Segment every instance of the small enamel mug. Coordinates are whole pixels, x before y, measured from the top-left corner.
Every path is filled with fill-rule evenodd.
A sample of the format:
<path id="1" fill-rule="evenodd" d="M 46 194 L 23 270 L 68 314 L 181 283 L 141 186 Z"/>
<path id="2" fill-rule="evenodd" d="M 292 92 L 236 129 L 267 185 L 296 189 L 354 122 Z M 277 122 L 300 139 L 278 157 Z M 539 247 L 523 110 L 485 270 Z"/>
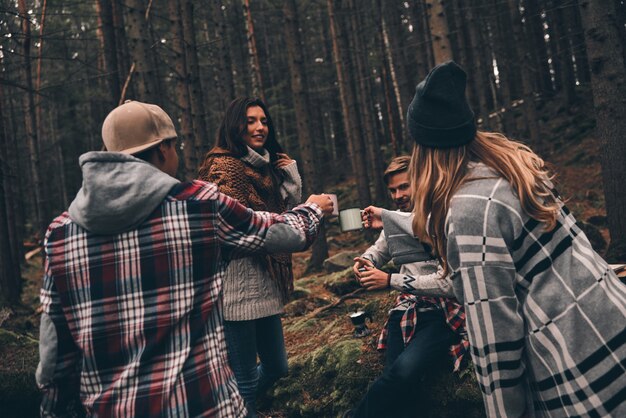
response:
<path id="1" fill-rule="evenodd" d="M 339 211 L 339 221 L 340 227 L 342 232 L 354 231 L 363 229 L 362 214 L 363 210 L 356 208 L 350 208 Z"/>

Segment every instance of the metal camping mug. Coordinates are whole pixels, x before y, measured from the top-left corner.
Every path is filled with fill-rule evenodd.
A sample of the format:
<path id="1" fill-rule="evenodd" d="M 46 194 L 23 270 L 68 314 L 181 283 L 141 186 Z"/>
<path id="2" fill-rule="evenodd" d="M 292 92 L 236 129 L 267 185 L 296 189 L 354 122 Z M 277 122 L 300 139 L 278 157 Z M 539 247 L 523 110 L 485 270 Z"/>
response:
<path id="1" fill-rule="evenodd" d="M 354 331 L 353 335 L 358 338 L 366 336 L 370 334 L 371 330 L 368 329 L 366 325 L 366 319 L 369 319 L 372 323 L 372 318 L 370 314 L 364 311 L 357 311 L 349 315 L 351 321 L 354 326 Z"/>
<path id="2" fill-rule="evenodd" d="M 342 232 L 346 232 L 350 231 L 359 230 L 363 228 L 363 224 L 362 217 L 363 210 L 356 208 L 351 208 L 347 209 L 344 209 L 339 212 L 339 221 L 340 227 Z"/>

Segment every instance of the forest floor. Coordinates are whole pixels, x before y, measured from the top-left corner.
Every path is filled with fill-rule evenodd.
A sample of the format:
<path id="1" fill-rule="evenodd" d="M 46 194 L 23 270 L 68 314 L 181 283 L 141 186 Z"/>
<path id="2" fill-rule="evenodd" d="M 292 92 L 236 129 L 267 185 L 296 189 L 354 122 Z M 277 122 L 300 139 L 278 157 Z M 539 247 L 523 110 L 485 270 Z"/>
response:
<path id="1" fill-rule="evenodd" d="M 376 339 L 395 296 L 393 292 L 383 291 L 358 294 L 334 308 L 320 311 L 322 307 L 337 301 L 341 295 L 356 289 L 350 287 L 350 273 L 346 270 L 335 273 L 322 272 L 304 275 L 310 252 L 294 254 L 297 296 L 287 307 L 283 320 L 291 373 L 302 379 L 314 379 L 301 369 L 311 361 L 305 354 L 321 355 L 320 349 L 326 347 L 353 347 L 351 334 L 353 329 L 346 314 L 357 309 L 363 309 L 373 314 L 372 334 L 358 341 L 355 359 L 362 371 L 360 375 L 350 375 L 358 389 L 353 393 L 341 387 L 319 393 L 311 388 L 305 389 L 288 380 L 282 383 L 284 387 L 276 389 L 271 393 L 273 398 L 262 399 L 260 417 L 313 416 L 337 416 L 338 411 L 358 399 L 363 389 L 382 369 L 382 359 L 375 349 Z M 590 227 L 588 235 L 594 235 L 594 244 L 602 255 L 608 236 L 606 226 L 598 144 L 594 137 L 594 120 L 580 108 L 591 108 L 590 103 L 580 103 L 576 109 L 568 109 L 547 103 L 538 112 L 543 115 L 541 126 L 543 143 L 532 147 L 555 169 L 557 187 L 577 219 Z M 38 293 L 42 275 L 42 259 L 38 255 L 28 261 L 23 272 L 24 284 L 21 307 L 0 310 L 0 413 L 13 396 L 31 400 L 31 406 L 15 414 L 21 417 L 35 416 L 36 399 L 32 376 L 37 362 L 38 308 L 39 300 Z M 328 223 L 328 242 L 331 256 L 346 251 L 360 253 L 369 245 L 368 239 L 361 232 L 340 233 L 336 221 Z M 339 191 L 340 202 L 353 196 L 355 189 L 353 180 L 349 179 L 333 187 Z M 334 374 L 329 379 L 340 385 L 347 384 Z M 23 383 L 26 389 L 10 389 Z M 296 405 L 287 398 L 298 396 Z M 337 390 L 348 393 L 347 397 L 336 394 Z"/>

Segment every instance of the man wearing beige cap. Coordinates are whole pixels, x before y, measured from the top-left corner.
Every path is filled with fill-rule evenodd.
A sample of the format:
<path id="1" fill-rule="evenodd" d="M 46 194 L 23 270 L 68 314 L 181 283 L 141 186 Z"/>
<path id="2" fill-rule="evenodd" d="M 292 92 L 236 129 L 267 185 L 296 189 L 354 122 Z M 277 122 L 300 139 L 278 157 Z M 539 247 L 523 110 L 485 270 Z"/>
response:
<path id="1" fill-rule="evenodd" d="M 45 241 L 46 262 L 41 296 L 40 361 L 36 377 L 43 394 L 41 416 L 62 416 L 78 401 L 88 416 L 177 416 L 244 417 L 246 412 L 227 361 L 222 323 L 221 285 L 228 260 L 258 252 L 300 251 L 312 243 L 317 234 L 322 216 L 332 212 L 332 203 L 327 196 L 312 195 L 306 203 L 280 215 L 249 210 L 219 191 L 215 185 L 199 181 L 182 183 L 174 178 L 179 163 L 175 147 L 176 133 L 170 117 L 159 106 L 130 101 L 113 110 L 105 120 L 101 130 L 106 152 L 89 152 L 79 157 L 84 182 L 69 210 L 56 218 L 48 228 Z"/>

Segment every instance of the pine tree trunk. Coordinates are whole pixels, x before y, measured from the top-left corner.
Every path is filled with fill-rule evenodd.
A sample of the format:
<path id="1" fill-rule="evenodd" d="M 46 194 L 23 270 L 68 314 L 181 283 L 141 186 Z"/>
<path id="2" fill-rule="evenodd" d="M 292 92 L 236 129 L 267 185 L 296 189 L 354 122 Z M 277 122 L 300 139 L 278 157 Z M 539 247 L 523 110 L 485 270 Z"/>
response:
<path id="1" fill-rule="evenodd" d="M 366 156 L 364 150 L 363 138 L 358 134 L 359 120 L 354 91 L 348 75 L 353 73 L 347 51 L 348 50 L 346 36 L 342 30 L 343 25 L 338 21 L 335 12 L 335 0 L 327 0 L 330 30 L 333 47 L 333 53 L 336 69 L 342 107 L 344 130 L 348 140 L 348 149 L 354 173 L 357 179 L 357 189 L 360 207 L 365 207 L 371 203 L 371 197 L 369 186 L 369 174 L 366 165 Z"/>
<path id="2" fill-rule="evenodd" d="M 443 5 L 443 0 L 426 0 L 426 4 L 430 9 L 430 17 L 429 22 L 432 39 L 435 64 L 439 64 L 449 60 L 453 59 L 446 14 Z"/>
<path id="3" fill-rule="evenodd" d="M 222 8 L 222 0 L 215 0 L 209 2 L 210 13 L 211 19 L 210 23 L 213 28 L 214 36 L 217 47 L 216 46 L 217 53 L 213 61 L 213 67 L 215 83 L 218 94 L 218 98 L 221 102 L 221 108 L 225 109 L 228 104 L 235 98 L 235 91 L 232 70 L 232 61 L 229 48 L 227 35 L 226 20 Z"/>
<path id="4" fill-rule="evenodd" d="M 372 91 L 369 81 L 371 77 L 366 60 L 366 49 L 362 42 L 364 34 L 360 29 L 364 27 L 364 23 L 359 19 L 360 14 L 358 13 L 353 0 L 348 0 L 350 23 L 348 26 L 352 29 L 348 31 L 352 54 L 352 60 L 355 64 L 356 87 L 356 99 L 359 104 L 358 109 L 359 109 L 361 124 L 361 130 L 364 134 L 363 138 L 368 161 L 369 170 L 372 174 L 370 179 L 374 186 L 374 203 L 379 204 L 385 201 L 387 194 L 386 187 L 380 174 L 383 170 L 380 149 L 380 144 L 377 136 L 377 132 L 374 119 L 374 104 L 372 98 Z"/>
<path id="5" fill-rule="evenodd" d="M 432 51 L 432 45 L 427 34 L 429 34 L 424 10 L 424 5 L 422 0 L 414 0 L 410 5 L 409 9 L 411 18 L 411 22 L 413 29 L 414 43 L 419 46 L 415 52 L 417 68 L 416 69 L 414 84 L 415 84 L 422 80 L 427 74 L 431 67 Z"/>
<path id="6" fill-rule="evenodd" d="M 15 221 L 15 239 L 11 238 L 17 248 L 20 261 L 25 253 L 22 245 L 23 239 L 26 234 L 25 229 L 27 214 L 24 209 L 27 207 L 25 200 L 29 194 L 22 192 L 28 188 L 26 184 L 28 181 L 28 168 L 24 167 L 23 160 L 19 157 L 24 155 L 18 149 L 18 139 L 14 136 L 9 136 L 6 141 L 7 161 L 7 171 L 5 175 L 8 180 L 8 184 L 6 185 L 5 192 L 12 202 L 7 202 L 14 215 Z M 17 132 L 16 124 L 18 119 L 15 112 L 15 101 L 10 98 L 5 99 L 2 85 L 0 82 L 0 106 L 4 103 L 8 103 L 9 112 L 8 119 L 9 123 L 4 133 Z"/>
<path id="7" fill-rule="evenodd" d="M 168 4 L 168 9 L 171 22 L 172 48 L 174 64 L 174 89 L 176 100 L 178 107 L 177 112 L 180 123 L 180 145 L 182 149 L 184 169 L 184 177 L 189 181 L 197 176 L 198 159 L 200 156 L 197 151 L 194 139 L 193 126 L 191 111 L 191 102 L 188 84 L 188 75 L 182 19 L 179 0 L 170 0 Z"/>
<path id="8" fill-rule="evenodd" d="M 530 37 L 531 51 L 533 55 L 532 63 L 534 70 L 537 89 L 544 94 L 552 95 L 553 88 L 548 60 L 548 54 L 546 42 L 544 36 L 544 21 L 541 15 L 543 10 L 539 7 L 539 0 L 524 0 L 525 15 L 527 19 L 526 23 L 527 27 L 527 32 Z"/>
<path id="9" fill-rule="evenodd" d="M 103 64 L 102 70 L 106 76 L 107 89 L 110 100 L 107 100 L 108 106 L 111 109 L 119 102 L 121 89 L 118 68 L 118 60 L 116 50 L 116 45 L 114 21 L 111 0 L 96 0 L 96 10 L 98 14 L 98 19 L 100 24 L 98 33 L 101 41 L 101 49 Z"/>
<path id="10" fill-rule="evenodd" d="M 414 88 L 412 80 L 416 78 L 416 70 L 412 51 L 411 56 L 411 60 L 407 57 L 406 48 L 403 31 L 402 16 L 403 6 L 395 2 L 385 1 L 381 2 L 377 0 L 376 3 L 381 3 L 380 10 L 381 16 L 372 16 L 372 18 L 377 20 L 381 17 L 385 23 L 385 35 L 388 46 L 387 52 L 389 56 L 389 62 L 393 67 L 393 72 L 400 95 L 399 100 L 400 113 L 405 114 L 409 104 L 413 97 Z"/>
<path id="11" fill-rule="evenodd" d="M 4 117 L 3 110 L 4 102 L 0 84 L 0 307 L 7 305 L 11 306 L 19 303 L 21 291 L 21 280 L 19 240 L 17 236 L 17 231 L 13 200 L 11 195 L 9 158 L 8 147 L 9 140 L 5 135 Z"/>
<path id="12" fill-rule="evenodd" d="M 128 45 L 124 20 L 124 12 L 125 7 L 121 0 L 111 0 L 112 15 L 115 38 L 115 48 L 117 59 L 117 70 L 121 88 L 120 89 L 118 104 L 122 104 L 125 97 L 132 97 L 136 99 L 137 95 L 132 83 L 128 83 L 126 92 L 126 96 L 122 98 L 122 89 L 130 76 L 130 70 L 132 65 Z"/>
<path id="13" fill-rule="evenodd" d="M 135 65 L 135 69 L 132 78 L 137 95 L 135 99 L 150 103 L 161 103 L 162 101 L 158 94 L 158 89 L 153 60 L 151 46 L 152 42 L 148 22 L 146 19 L 146 9 L 142 0 L 126 0 L 127 32 L 127 39 L 132 60 Z"/>
<path id="14" fill-rule="evenodd" d="M 528 29 L 529 19 L 524 19 L 525 23 L 523 24 L 517 0 L 508 0 L 511 17 L 514 40 L 515 45 L 519 45 L 521 54 L 521 70 L 524 117 L 525 122 L 528 129 L 530 142 L 535 145 L 539 145 L 541 140 L 534 96 L 531 68 L 530 65 L 532 59 L 530 50 L 531 46 L 529 33 L 524 34 L 524 29 Z"/>
<path id="15" fill-rule="evenodd" d="M 391 47 L 387 33 L 387 28 L 383 17 L 381 24 L 381 31 L 380 35 L 382 39 L 384 49 L 382 52 L 385 56 L 384 58 L 387 64 L 387 73 L 390 79 L 386 81 L 389 85 L 389 88 L 392 90 L 393 94 L 390 93 L 389 98 L 394 100 L 388 104 L 396 109 L 400 125 L 399 132 L 406 132 L 406 127 L 404 117 L 405 113 L 403 109 L 400 87 L 396 73 L 397 66 L 395 65 L 393 55 L 391 51 Z M 398 140 L 398 146 L 400 150 L 403 141 L 401 133 L 397 138 Z M 406 108 L 408 109 L 408 104 Z"/>
<path id="16" fill-rule="evenodd" d="M 560 35 L 559 30 L 560 28 L 556 21 L 557 19 L 556 12 L 558 5 L 554 3 L 560 0 L 545 0 L 546 5 L 545 9 L 547 28 L 548 39 L 547 43 L 548 49 L 548 54 L 552 70 L 554 91 L 558 92 L 562 90 L 562 85 L 563 81 L 562 76 L 562 61 L 559 55 L 559 47 L 558 43 Z"/>
<path id="17" fill-rule="evenodd" d="M 185 50 L 188 74 L 187 78 L 190 95 L 192 118 L 192 122 L 194 137 L 195 152 L 198 156 L 203 155 L 210 145 L 207 136 L 207 128 L 205 118 L 206 113 L 204 105 L 203 92 L 201 84 L 194 25 L 193 20 L 193 4 L 189 1 L 182 1 L 180 5 L 182 12 L 182 20 L 185 44 Z"/>
<path id="18" fill-rule="evenodd" d="M 321 191 L 318 171 L 316 167 L 316 153 L 313 140 L 311 137 L 312 125 L 309 115 L 311 114 L 310 101 L 306 88 L 308 86 L 304 60 L 303 47 L 300 36 L 296 0 L 286 0 L 283 4 L 284 28 L 283 26 L 287 48 L 287 53 L 289 68 L 291 89 L 297 127 L 301 164 L 303 169 L 304 187 L 305 195 Z M 328 258 L 328 247 L 325 235 L 319 235 L 312 248 L 312 254 L 307 270 L 319 270 L 322 266 L 323 261 Z"/>
<path id="19" fill-rule="evenodd" d="M 491 8 L 493 12 L 491 21 L 492 23 L 491 30 L 498 70 L 498 87 L 500 102 L 499 100 L 498 107 L 502 125 L 502 132 L 512 137 L 517 135 L 514 129 L 514 122 L 512 108 L 513 96 L 511 87 L 512 83 L 511 79 L 512 71 L 511 67 L 513 61 L 509 47 L 510 41 L 510 22 L 508 22 L 508 11 L 505 10 L 506 18 L 502 12 L 502 8 L 499 0 L 492 0 Z"/>
<path id="20" fill-rule="evenodd" d="M 61 210 L 68 207 L 69 203 L 69 197 L 67 187 L 65 163 L 63 153 L 63 149 L 61 145 L 62 138 L 59 138 L 58 134 L 58 130 L 55 125 L 56 115 L 57 110 L 55 108 L 51 108 L 47 113 L 48 125 L 47 134 L 50 140 L 50 145 L 52 157 L 55 162 L 53 166 L 58 174 L 56 177 L 58 189 L 59 191 L 57 199 L 60 197 L 60 204 Z"/>
<path id="21" fill-rule="evenodd" d="M 584 31 L 582 25 L 578 0 L 572 0 L 572 4 L 564 10 L 565 14 L 564 18 L 568 25 L 568 29 L 572 47 L 572 52 L 575 58 L 576 68 L 576 78 L 582 85 L 590 82 L 589 64 L 588 61 L 585 43 Z M 624 25 L 626 21 L 622 20 L 622 22 L 619 26 L 620 31 L 624 31 Z M 622 46 L 626 48 L 626 43 L 622 41 Z M 621 40 L 626 41 L 623 36 Z"/>
<path id="22" fill-rule="evenodd" d="M 383 110 L 385 114 L 385 120 L 387 123 L 387 129 L 394 156 L 400 155 L 402 147 L 402 136 L 403 128 L 398 110 L 396 93 L 392 85 L 390 55 L 388 49 L 388 44 L 385 42 L 384 23 L 381 0 L 376 0 L 376 10 L 378 11 L 376 20 L 378 35 L 380 54 L 382 63 L 381 68 L 381 80 L 384 99 Z"/>
<path id="23" fill-rule="evenodd" d="M 591 72 L 591 79 L 596 117 L 596 133 L 601 152 L 603 184 L 611 241 L 606 256 L 609 261 L 622 262 L 626 259 L 626 195 L 623 184 L 626 177 L 626 142 L 623 137 L 626 130 L 626 104 L 623 100 L 626 96 L 626 75 L 621 47 L 621 40 L 615 19 L 615 3 L 611 0 L 581 0 L 580 5 L 588 52 Z"/>
<path id="24" fill-rule="evenodd" d="M 480 20 L 479 13 L 476 7 L 478 3 L 478 0 L 473 0 L 467 10 L 466 14 L 469 21 L 468 28 L 470 46 L 471 50 L 475 52 L 474 57 L 474 67 L 468 72 L 470 84 L 473 84 L 479 106 L 475 111 L 477 117 L 480 116 L 480 124 L 482 129 L 486 129 L 490 125 L 489 120 L 489 107 L 487 97 L 488 88 L 485 84 L 485 79 L 484 75 L 489 71 L 488 67 L 484 63 L 482 51 L 481 42 L 480 28 L 482 24 Z"/>
<path id="25" fill-rule="evenodd" d="M 41 176 L 42 169 L 40 164 L 39 143 L 36 115 L 30 51 L 31 43 L 31 31 L 29 18 L 26 7 L 25 0 L 18 0 L 18 8 L 21 20 L 23 37 L 24 77 L 24 83 L 27 87 L 27 91 L 23 98 L 25 113 L 26 130 L 30 162 L 30 170 L 31 178 L 33 183 L 32 187 L 34 195 L 35 209 L 35 217 L 38 232 L 42 239 L 47 227 L 48 217 L 49 217 L 44 199 L 44 194 Z"/>
<path id="26" fill-rule="evenodd" d="M 555 7 L 554 14 L 554 19 L 555 31 L 557 38 L 558 54 L 558 58 L 560 65 L 561 72 L 560 76 L 562 83 L 561 87 L 565 94 L 566 103 L 571 106 L 576 100 L 576 92 L 575 90 L 576 82 L 572 58 L 572 54 L 570 42 L 571 37 L 569 28 L 574 22 L 565 20 L 566 13 L 565 8 L 570 9 L 574 6 L 570 0 L 569 4 L 563 4 L 559 3 L 558 7 Z"/>
<path id="27" fill-rule="evenodd" d="M 265 103 L 263 80 L 256 42 L 256 37 L 254 29 L 254 22 L 252 17 L 252 13 L 250 9 L 250 0 L 243 0 L 243 8 L 248 48 L 249 60 L 249 64 L 252 76 L 252 84 L 253 94 L 262 99 Z"/>

